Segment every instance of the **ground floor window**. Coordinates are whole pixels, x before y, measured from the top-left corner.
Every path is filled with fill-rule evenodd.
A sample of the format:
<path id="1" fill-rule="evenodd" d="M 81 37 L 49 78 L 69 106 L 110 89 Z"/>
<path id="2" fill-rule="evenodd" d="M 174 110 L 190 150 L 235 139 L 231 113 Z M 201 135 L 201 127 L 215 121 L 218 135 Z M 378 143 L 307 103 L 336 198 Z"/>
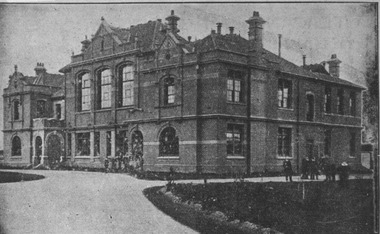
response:
<path id="1" fill-rule="evenodd" d="M 22 147 L 20 138 L 17 136 L 15 136 L 12 140 L 12 156 L 21 156 L 21 151 Z"/>
<path id="2" fill-rule="evenodd" d="M 70 156 L 71 156 L 71 152 L 72 142 L 71 143 L 72 139 L 71 133 L 68 133 L 67 136 L 67 143 L 68 141 L 67 148 L 67 155 Z"/>
<path id="3" fill-rule="evenodd" d="M 128 132 L 126 131 L 120 131 L 117 133 L 116 140 L 116 156 L 125 156 L 127 154 L 128 150 Z"/>
<path id="4" fill-rule="evenodd" d="M 111 131 L 107 131 L 106 134 L 106 154 L 107 156 L 111 156 L 112 148 L 111 133 Z"/>
<path id="5" fill-rule="evenodd" d="M 95 132 L 94 135 L 94 154 L 95 156 L 99 156 L 100 154 L 100 132 Z"/>
<path id="6" fill-rule="evenodd" d="M 278 156 L 283 157 L 291 157 L 291 128 L 286 128 L 280 127 L 278 130 Z"/>
<path id="7" fill-rule="evenodd" d="M 89 156 L 90 154 L 90 133 L 88 132 L 86 133 L 79 133 L 77 134 L 76 149 L 76 155 L 81 156 Z"/>
<path id="8" fill-rule="evenodd" d="M 132 148 L 132 154 L 136 156 L 142 156 L 143 154 L 143 136 L 141 132 L 139 131 L 134 131 L 132 134 L 132 140 L 131 144 Z"/>
<path id="9" fill-rule="evenodd" d="M 178 156 L 179 154 L 179 140 L 177 135 L 176 137 L 176 130 L 172 127 L 166 127 L 161 133 L 159 139 L 159 155 L 162 156 Z"/>
<path id="10" fill-rule="evenodd" d="M 350 149 L 350 155 L 351 157 L 355 157 L 356 151 L 356 134 L 353 132 L 351 132 L 350 135 L 351 135 L 350 138 L 350 143 L 349 141 Z"/>
<path id="11" fill-rule="evenodd" d="M 331 130 L 325 130 L 324 147 L 324 155 L 329 156 L 331 156 Z"/>
<path id="12" fill-rule="evenodd" d="M 227 127 L 226 137 L 227 141 L 227 155 L 242 155 L 242 141 L 243 129 L 241 125 L 232 124 L 228 124 Z"/>

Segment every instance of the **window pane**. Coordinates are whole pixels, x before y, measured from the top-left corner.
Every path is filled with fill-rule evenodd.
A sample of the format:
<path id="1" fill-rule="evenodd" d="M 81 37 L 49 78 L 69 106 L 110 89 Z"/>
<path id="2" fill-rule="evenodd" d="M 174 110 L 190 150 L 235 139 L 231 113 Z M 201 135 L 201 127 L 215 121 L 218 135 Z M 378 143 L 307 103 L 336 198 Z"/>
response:
<path id="1" fill-rule="evenodd" d="M 241 89 L 241 81 L 237 80 L 235 80 L 235 89 L 236 91 L 240 91 Z"/>
<path id="2" fill-rule="evenodd" d="M 229 90 L 233 90 L 233 80 L 229 79 L 227 81 L 227 89 Z"/>

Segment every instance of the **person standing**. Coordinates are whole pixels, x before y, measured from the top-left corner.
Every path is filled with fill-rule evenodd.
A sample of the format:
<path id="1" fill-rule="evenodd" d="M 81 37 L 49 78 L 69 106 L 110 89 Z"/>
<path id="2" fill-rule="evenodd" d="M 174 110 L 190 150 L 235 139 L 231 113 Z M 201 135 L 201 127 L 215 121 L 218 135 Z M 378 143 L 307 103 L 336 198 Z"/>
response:
<path id="1" fill-rule="evenodd" d="M 284 160 L 283 164 L 284 170 L 286 181 L 288 181 L 288 177 L 291 183 L 292 181 L 292 176 L 293 172 L 291 163 L 289 159 L 285 159 L 287 160 Z"/>
<path id="2" fill-rule="evenodd" d="M 107 156 L 104 161 L 105 173 L 108 173 L 109 167 L 109 161 L 108 156 Z"/>
<path id="3" fill-rule="evenodd" d="M 339 175 L 339 182 L 340 186 L 344 187 L 348 187 L 348 183 L 349 173 L 350 168 L 348 164 L 345 162 L 343 162 L 337 169 L 337 171 Z"/>

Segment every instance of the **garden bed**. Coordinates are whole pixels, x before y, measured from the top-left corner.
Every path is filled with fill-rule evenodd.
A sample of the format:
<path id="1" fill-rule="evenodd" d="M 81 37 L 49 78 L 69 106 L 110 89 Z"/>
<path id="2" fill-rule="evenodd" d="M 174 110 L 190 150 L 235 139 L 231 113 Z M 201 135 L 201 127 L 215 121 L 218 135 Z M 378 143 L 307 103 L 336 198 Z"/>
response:
<path id="1" fill-rule="evenodd" d="M 37 180 L 45 178 L 44 176 L 40 175 L 31 174 L 27 174 L 15 172 L 8 172 L 0 171 L 0 183 L 8 183 L 15 182 L 26 181 Z"/>
<path id="2" fill-rule="evenodd" d="M 247 221 L 265 227 L 269 227 L 284 233 L 340 233 L 345 234 L 356 233 L 371 233 L 372 227 L 372 180 L 350 180 L 348 189 L 340 187 L 337 182 L 278 183 L 280 182 L 258 183 L 241 182 L 231 183 L 214 183 L 193 185 L 189 184 L 174 184 L 171 189 L 171 193 L 183 204 L 199 204 L 202 209 L 210 213 L 221 212 L 228 218 L 225 223 L 238 222 L 243 223 Z M 174 210 L 169 214 L 174 217 L 178 216 Z"/>

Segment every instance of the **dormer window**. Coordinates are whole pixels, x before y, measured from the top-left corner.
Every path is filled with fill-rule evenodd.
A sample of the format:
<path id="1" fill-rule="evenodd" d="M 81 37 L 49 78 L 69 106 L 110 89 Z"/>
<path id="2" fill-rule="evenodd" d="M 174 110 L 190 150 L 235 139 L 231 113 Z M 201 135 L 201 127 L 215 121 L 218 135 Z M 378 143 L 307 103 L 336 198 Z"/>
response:
<path id="1" fill-rule="evenodd" d="M 45 117 L 46 111 L 46 101 L 44 100 L 37 100 L 37 111 L 36 116 L 37 118 L 41 118 Z"/>
<path id="2" fill-rule="evenodd" d="M 13 120 L 19 120 L 20 118 L 20 104 L 19 100 L 15 100 L 13 103 Z"/>

